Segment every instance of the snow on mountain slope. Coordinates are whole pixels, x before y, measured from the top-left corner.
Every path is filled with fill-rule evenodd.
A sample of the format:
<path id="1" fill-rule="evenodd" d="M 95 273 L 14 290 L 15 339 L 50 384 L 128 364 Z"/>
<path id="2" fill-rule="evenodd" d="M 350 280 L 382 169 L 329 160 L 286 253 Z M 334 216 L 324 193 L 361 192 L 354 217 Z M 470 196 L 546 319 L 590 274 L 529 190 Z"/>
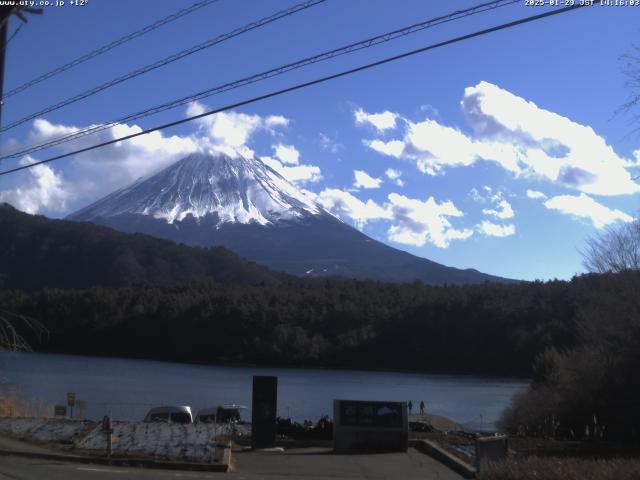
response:
<path id="1" fill-rule="evenodd" d="M 401 282 L 419 280 L 434 284 L 458 284 L 505 280 L 472 270 L 462 270 L 445 266 L 391 247 L 373 239 L 332 215 L 259 159 L 197 153 L 183 159 L 152 176 L 138 181 L 103 198 L 68 217 L 72 220 L 89 221 L 125 232 L 147 234 L 192 246 L 224 246 L 245 258 L 277 270 L 304 276 L 337 275 L 347 277 Z"/>
<path id="2" fill-rule="evenodd" d="M 291 220 L 311 215 L 328 213 L 297 189 L 280 175 L 257 158 L 232 158 L 224 154 L 214 155 L 203 153 L 195 153 L 177 162 L 154 176 L 139 180 L 129 186 L 119 190 L 73 214 L 68 218 L 87 220 L 113 217 L 125 214 L 138 214 L 164 220 L 169 223 L 179 222 L 190 216 L 197 219 L 213 214 L 218 216 L 218 224 L 231 223 L 267 225 L 282 220 Z"/>

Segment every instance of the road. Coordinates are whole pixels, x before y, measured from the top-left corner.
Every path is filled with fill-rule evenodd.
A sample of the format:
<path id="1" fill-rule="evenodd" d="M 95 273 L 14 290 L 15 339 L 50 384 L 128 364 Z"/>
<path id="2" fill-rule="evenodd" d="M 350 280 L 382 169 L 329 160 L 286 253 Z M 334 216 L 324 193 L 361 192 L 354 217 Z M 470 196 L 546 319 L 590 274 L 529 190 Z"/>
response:
<path id="1" fill-rule="evenodd" d="M 427 456 L 411 449 L 405 454 L 355 455 L 330 455 L 325 452 L 306 449 L 284 453 L 238 452 L 235 458 L 235 471 L 230 473 L 222 473 L 163 470 L 130 467 L 115 467 L 69 462 L 34 459 L 15 456 L 0 456 L 0 480 L 93 480 L 114 480 L 123 479 L 146 480 L 156 479 L 163 480 L 179 479 L 184 480 L 208 479 L 253 480 L 289 480 L 299 478 L 307 480 L 364 479 L 384 480 L 401 478 L 405 480 L 457 480 L 462 478 L 446 467 Z"/>
<path id="2" fill-rule="evenodd" d="M 282 453 L 253 451 L 237 451 L 232 456 L 237 473 L 231 475 L 238 479 L 252 480 L 257 479 L 282 480 L 286 479 L 325 480 L 335 479 L 418 480 L 460 480 L 462 477 L 434 459 L 412 448 L 405 453 L 353 454 L 333 454 L 329 448 L 303 448 L 299 449 L 289 449 Z"/>
<path id="3" fill-rule="evenodd" d="M 111 480 L 127 479 L 142 480 L 150 480 L 154 479 L 167 480 L 179 479 L 183 480 L 214 479 L 221 480 L 227 474 L 221 473 L 196 472 L 165 470 L 158 470 L 139 468 L 109 467 L 105 466 L 56 461 L 33 459 L 9 456 L 0 457 L 0 480 Z"/>

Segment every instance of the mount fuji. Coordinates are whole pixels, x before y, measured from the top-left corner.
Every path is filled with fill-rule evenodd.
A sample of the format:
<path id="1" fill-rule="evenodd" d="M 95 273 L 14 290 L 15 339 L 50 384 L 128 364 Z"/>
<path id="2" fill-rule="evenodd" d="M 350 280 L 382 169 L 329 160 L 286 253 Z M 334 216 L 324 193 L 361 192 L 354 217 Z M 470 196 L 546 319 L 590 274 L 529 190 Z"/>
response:
<path id="1" fill-rule="evenodd" d="M 419 280 L 432 284 L 459 284 L 509 280 L 485 274 L 473 269 L 463 270 L 445 266 L 391 247 L 373 239 L 338 219 L 257 158 L 233 157 L 221 154 L 194 153 L 154 175 L 137 181 L 70 215 L 69 220 L 88 221 L 126 232 L 139 232 L 193 246 L 224 246 L 248 259 L 275 269 L 301 276 L 319 276 L 336 275 L 353 278 L 403 282 Z"/>

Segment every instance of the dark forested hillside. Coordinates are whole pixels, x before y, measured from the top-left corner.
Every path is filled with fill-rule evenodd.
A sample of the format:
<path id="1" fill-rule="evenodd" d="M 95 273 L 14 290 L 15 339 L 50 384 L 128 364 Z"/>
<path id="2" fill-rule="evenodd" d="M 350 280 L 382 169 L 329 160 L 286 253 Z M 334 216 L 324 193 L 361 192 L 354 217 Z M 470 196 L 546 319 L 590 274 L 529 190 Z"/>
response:
<path id="1" fill-rule="evenodd" d="M 223 247 L 203 248 L 192 248 L 140 234 L 124 234 L 111 229 L 90 224 L 48 219 L 44 217 L 25 214 L 6 204 L 0 204 L 0 287 L 33 290 L 46 287 L 81 288 L 98 285 L 113 286 L 146 283 L 165 284 L 207 279 L 223 282 L 250 284 L 278 282 L 287 277 L 243 259 Z"/>
<path id="2" fill-rule="evenodd" d="M 594 304 L 595 300 L 620 289 L 631 280 L 640 284 L 639 272 L 624 275 L 584 276 L 571 281 L 537 282 L 515 285 L 493 284 L 441 287 L 427 286 L 420 283 L 401 285 L 331 279 L 307 284 L 292 284 L 244 286 L 210 283 L 163 287 L 141 286 L 79 290 L 45 290 L 29 294 L 15 291 L 0 291 L 0 304 L 4 309 L 40 320 L 49 330 L 49 337 L 35 348 L 42 350 L 89 354 L 135 356 L 184 361 L 249 363 L 361 368 L 412 369 L 427 371 L 530 375 L 535 357 L 549 348 L 567 352 L 582 343 L 589 326 L 601 323 L 619 332 L 606 310 Z M 620 302 L 614 315 L 636 308 L 631 298 Z"/>

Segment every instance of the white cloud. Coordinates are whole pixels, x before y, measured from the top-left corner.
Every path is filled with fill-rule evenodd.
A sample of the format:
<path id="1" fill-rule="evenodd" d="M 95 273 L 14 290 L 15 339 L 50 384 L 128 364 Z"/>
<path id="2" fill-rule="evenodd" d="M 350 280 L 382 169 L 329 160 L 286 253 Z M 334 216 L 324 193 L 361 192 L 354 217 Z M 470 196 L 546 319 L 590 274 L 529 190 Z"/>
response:
<path id="1" fill-rule="evenodd" d="M 350 193 L 339 189 L 335 189 L 327 188 L 318 194 L 317 199 L 323 207 L 339 217 L 344 216 L 351 218 L 360 229 L 368 222 L 374 220 L 387 219 L 391 218 L 390 212 L 385 208 L 369 198 L 365 203 Z"/>
<path id="2" fill-rule="evenodd" d="M 388 168 L 385 172 L 385 174 L 389 179 L 394 180 L 400 178 L 402 174 L 399 170 L 391 169 L 393 168 Z"/>
<path id="3" fill-rule="evenodd" d="M 564 214 L 590 221 L 596 228 L 600 229 L 619 220 L 625 222 L 629 222 L 633 221 L 633 217 L 622 211 L 617 209 L 611 209 L 599 203 L 584 193 L 577 196 L 567 195 L 563 195 L 552 197 L 544 203 L 545 208 L 556 210 Z"/>
<path id="4" fill-rule="evenodd" d="M 324 150 L 328 151 L 333 154 L 337 154 L 346 147 L 343 145 L 333 140 L 328 136 L 321 132 L 319 134 L 319 141 L 320 147 Z"/>
<path id="5" fill-rule="evenodd" d="M 481 192 L 475 188 L 471 188 L 470 195 L 475 202 L 482 204 L 490 204 L 494 206 L 494 208 L 484 208 L 481 212 L 485 215 L 491 216 L 498 219 L 507 219 L 515 217 L 515 213 L 511 205 L 504 197 L 504 193 L 500 190 L 495 191 L 491 186 L 484 185 Z"/>
<path id="6" fill-rule="evenodd" d="M 389 180 L 390 180 L 398 186 L 400 187 L 404 186 L 404 182 L 401 178 L 402 172 L 398 170 L 390 168 L 388 168 L 385 172 L 385 174 Z"/>
<path id="7" fill-rule="evenodd" d="M 469 229 L 455 229 L 446 217 L 460 217 L 464 214 L 457 209 L 451 200 L 439 203 L 431 196 L 424 202 L 418 199 L 414 199 L 392 192 L 388 197 L 389 201 L 388 209 L 392 214 L 393 224 L 388 231 L 389 240 L 403 244 L 422 246 L 429 242 L 441 248 L 447 248 L 452 240 L 463 240 L 469 238 L 474 232 Z"/>
<path id="8" fill-rule="evenodd" d="M 419 111 L 426 113 L 428 116 L 433 117 L 439 117 L 440 113 L 438 109 L 432 105 L 430 104 L 424 104 L 419 107 Z"/>
<path id="9" fill-rule="evenodd" d="M 404 150 L 405 146 L 404 142 L 398 140 L 394 140 L 387 142 L 380 140 L 377 139 L 373 140 L 364 140 L 363 143 L 370 148 L 383 154 L 397 158 L 401 158 Z"/>
<path id="10" fill-rule="evenodd" d="M 30 131 L 29 136 L 30 140 L 35 143 L 45 141 L 55 137 L 71 134 L 77 132 L 80 128 L 73 126 L 59 125 L 53 124 L 44 119 L 38 118 L 33 121 L 33 129 Z"/>
<path id="11" fill-rule="evenodd" d="M 481 203 L 494 203 L 498 202 L 503 199 L 503 192 L 500 190 L 495 190 L 491 186 L 483 185 L 481 189 L 483 193 L 479 192 L 477 194 L 481 196 Z"/>
<path id="12" fill-rule="evenodd" d="M 503 237 L 510 236 L 515 234 L 515 227 L 513 224 L 503 225 L 497 224 L 489 221 L 483 220 L 478 228 L 484 235 L 488 236 Z"/>
<path id="13" fill-rule="evenodd" d="M 396 119 L 400 116 L 397 114 L 389 111 L 373 114 L 366 112 L 360 108 L 354 111 L 355 120 L 357 125 L 364 124 L 369 124 L 375 127 L 378 132 L 383 132 L 389 129 L 394 129 L 396 126 Z"/>
<path id="14" fill-rule="evenodd" d="M 387 234 L 390 241 L 407 245 L 423 246 L 430 243 L 441 248 L 447 248 L 453 240 L 465 240 L 473 235 L 473 230 L 465 228 L 460 229 L 453 226 L 448 218 L 453 217 L 462 217 L 463 213 L 450 201 L 438 202 L 431 196 L 425 201 L 408 197 L 395 193 L 389 194 L 387 203 L 381 205 L 370 199 L 364 202 L 350 193 L 339 189 L 324 189 L 315 199 L 327 210 L 340 217 L 346 217 L 352 219 L 356 225 L 360 229 L 369 222 L 383 220 L 391 222 Z"/>
<path id="15" fill-rule="evenodd" d="M 312 183 L 320 181 L 322 177 L 320 168 L 316 166 L 303 164 L 292 166 L 285 165 L 277 159 L 267 156 L 259 157 L 263 162 L 281 175 L 290 182 L 295 183 L 303 183 L 308 182 Z"/>
<path id="16" fill-rule="evenodd" d="M 617 155 L 610 145 L 590 127 L 574 122 L 568 118 L 539 107 L 535 104 L 487 82 L 481 82 L 476 86 L 465 89 L 462 107 L 477 135 L 484 139 L 489 138 L 504 144 L 510 144 L 520 149 L 519 161 L 527 174 L 540 176 L 583 192 L 601 195 L 616 195 L 640 192 L 640 186 L 634 182 L 625 167 L 629 161 Z"/>
<path id="17" fill-rule="evenodd" d="M 279 115 L 272 115 L 267 117 L 264 121 L 265 126 L 269 128 L 281 127 L 285 127 L 290 124 L 290 120 L 283 116 Z"/>
<path id="18" fill-rule="evenodd" d="M 265 117 L 255 114 L 248 114 L 232 111 L 218 113 L 201 118 L 196 121 L 204 135 L 200 140 L 201 147 L 225 154 L 234 157 L 241 155 L 250 158 L 256 154 L 248 145 L 250 138 L 259 131 L 265 131 L 272 134 L 276 133 L 276 128 L 288 126 L 290 122 L 288 118 L 278 115 L 272 115 Z M 206 107 L 198 102 L 191 102 L 187 108 L 187 115 L 196 115 L 206 111 Z"/>
<path id="19" fill-rule="evenodd" d="M 520 173 L 520 169 L 517 164 L 517 153 L 514 147 L 496 142 L 476 142 L 457 128 L 442 125 L 434 120 L 428 119 L 422 122 L 416 122 L 406 121 L 407 127 L 403 140 L 395 140 L 385 141 L 378 139 L 364 140 L 364 144 L 375 151 L 397 158 L 404 158 L 414 161 L 420 171 L 429 175 L 443 174 L 446 168 L 470 166 L 482 158 L 496 162 L 506 169 L 514 173 Z"/>
<path id="20" fill-rule="evenodd" d="M 620 195 L 640 192 L 640 185 L 634 181 L 628 169 L 638 167 L 640 153 L 634 152 L 634 159 L 620 157 L 609 144 L 590 127 L 575 122 L 565 117 L 539 107 L 535 104 L 488 82 L 481 82 L 475 86 L 466 88 L 461 104 L 464 113 L 475 134 L 470 135 L 455 127 L 444 125 L 430 118 L 417 123 L 405 119 L 406 128 L 401 139 L 371 139 L 363 141 L 365 145 L 383 154 L 413 161 L 421 172 L 431 175 L 444 174 L 449 168 L 470 166 L 481 160 L 494 162 L 517 177 L 536 177 L 586 193 L 600 195 Z"/>
<path id="21" fill-rule="evenodd" d="M 481 204 L 487 203 L 487 199 L 485 197 L 478 189 L 474 188 L 472 188 L 469 194 L 474 201 L 478 203 L 483 203 Z M 486 188 L 490 188 L 488 187 L 483 187 Z"/>
<path id="22" fill-rule="evenodd" d="M 166 167 L 177 160 L 201 148 L 196 137 L 166 136 L 161 132 L 153 132 L 126 141 L 120 142 L 95 150 L 75 155 L 69 159 L 70 168 L 65 168 L 65 180 L 75 185 L 75 197 L 80 198 L 96 199 L 141 177 L 152 174 Z M 63 153 L 72 151 L 143 131 L 139 125 L 118 124 L 112 128 L 71 141 L 58 147 Z M 54 124 L 39 118 L 33 125 L 29 137 L 43 141 L 56 138 L 61 134 L 73 133 L 79 129 L 76 127 Z"/>
<path id="23" fill-rule="evenodd" d="M 197 121 L 204 129 L 207 135 L 213 141 L 214 145 L 234 150 L 246 145 L 249 137 L 259 129 L 264 126 L 263 119 L 257 115 L 250 115 L 231 111 L 229 112 L 222 112 L 202 118 Z M 187 107 L 187 115 L 197 114 L 205 110 L 201 104 L 193 103 Z"/>
<path id="24" fill-rule="evenodd" d="M 409 153 L 410 157 L 416 160 L 416 164 L 421 171 L 430 175 L 434 175 L 440 172 L 444 167 L 465 166 L 471 165 L 475 160 L 477 154 L 472 141 L 457 129 L 444 126 L 433 120 L 427 120 L 419 123 L 410 123 L 405 138 L 405 142 L 412 147 L 413 152 Z"/>
<path id="25" fill-rule="evenodd" d="M 483 209 L 482 212 L 486 215 L 492 216 L 499 219 L 505 219 L 514 218 L 515 214 L 512 207 L 508 201 L 503 199 L 498 202 L 496 209 Z"/>
<path id="26" fill-rule="evenodd" d="M 547 195 L 542 192 L 528 189 L 526 192 L 527 197 L 533 199 L 546 199 Z"/>
<path id="27" fill-rule="evenodd" d="M 371 189 L 380 188 L 383 180 L 379 178 L 374 178 L 372 177 L 364 171 L 360 170 L 354 170 L 354 176 L 355 180 L 353 186 L 355 188 L 360 188 Z"/>
<path id="28" fill-rule="evenodd" d="M 261 160 L 282 175 L 284 178 L 293 183 L 304 183 L 309 182 L 311 183 L 320 181 L 322 177 L 320 168 L 314 165 L 303 164 L 299 164 L 300 154 L 296 147 L 292 145 L 277 144 L 272 146 L 276 158 L 267 156 L 261 157 Z"/>
<path id="29" fill-rule="evenodd" d="M 64 213 L 97 199 L 140 178 L 154 174 L 187 155 L 199 150 L 225 153 L 234 157 L 238 155 L 253 156 L 255 152 L 246 145 L 259 130 L 274 133 L 272 129 L 289 125 L 289 119 L 276 115 L 264 117 L 230 111 L 199 119 L 197 133 L 185 136 L 175 135 L 170 136 L 158 131 L 113 144 L 103 148 L 73 156 L 66 162 L 56 165 L 57 171 L 52 167 L 31 169 L 32 175 L 21 175 L 2 180 L 2 196 L 18 207 L 31 212 L 46 211 Z M 137 125 L 118 124 L 112 128 L 79 138 L 57 147 L 63 153 L 140 132 L 142 128 Z M 41 142 L 79 131 L 80 127 L 52 123 L 44 119 L 36 119 L 28 136 L 31 142 Z M 273 159 L 272 167 L 292 182 L 313 182 L 321 179 L 320 168 L 312 165 L 285 166 L 279 160 Z M 187 114 L 197 114 L 205 111 L 205 106 L 193 102 L 187 109 Z M 289 148 L 282 156 L 292 161 L 295 157 L 295 152 Z"/>
<path id="30" fill-rule="evenodd" d="M 56 173 L 49 165 L 38 165 L 18 174 L 26 179 L 20 184 L 0 192 L 0 202 L 6 202 L 12 204 L 15 208 L 31 214 L 38 213 L 42 211 L 57 212 L 64 211 L 67 207 L 67 203 L 72 197 L 72 190 L 67 187 L 61 174 Z M 19 164 L 25 165 L 35 162 L 31 157 L 25 157 Z"/>
<path id="31" fill-rule="evenodd" d="M 274 152 L 275 150 L 275 155 L 282 163 L 286 164 L 295 165 L 299 164 L 299 160 L 300 154 L 298 150 L 292 145 L 287 145 L 279 144 L 273 146 Z"/>

